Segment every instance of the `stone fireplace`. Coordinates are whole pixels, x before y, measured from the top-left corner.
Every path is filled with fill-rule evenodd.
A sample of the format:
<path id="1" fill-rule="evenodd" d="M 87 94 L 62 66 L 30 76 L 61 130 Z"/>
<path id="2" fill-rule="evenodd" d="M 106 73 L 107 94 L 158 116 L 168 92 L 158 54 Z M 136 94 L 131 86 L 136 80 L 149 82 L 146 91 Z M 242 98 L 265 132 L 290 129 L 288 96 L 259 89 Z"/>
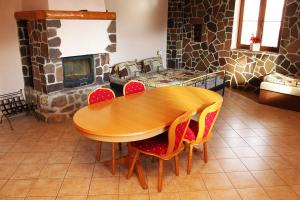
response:
<path id="1" fill-rule="evenodd" d="M 79 11 L 31 11 L 14 13 L 17 20 L 20 49 L 25 86 L 25 94 L 27 101 L 37 105 L 37 111 L 43 120 L 50 122 L 56 122 L 63 121 L 74 114 L 79 108 L 85 105 L 88 93 L 94 89 L 100 87 L 108 87 L 109 63 L 109 56 L 116 51 L 116 32 L 115 13 L 111 13 Z M 77 28 L 80 33 L 85 31 L 89 34 L 99 35 L 104 42 L 100 43 L 98 47 L 93 44 L 86 44 L 89 38 L 84 39 L 84 35 L 79 35 L 70 41 L 72 34 L 67 35 L 66 32 L 73 32 L 75 37 Z M 97 30 L 87 30 L 86 26 L 93 27 L 96 22 Z M 105 23 L 98 23 L 94 20 L 102 20 L 105 19 Z M 89 45 L 94 47 L 95 50 L 89 50 Z M 84 24 L 78 20 L 87 20 Z M 88 23 L 95 23 L 90 25 Z"/>

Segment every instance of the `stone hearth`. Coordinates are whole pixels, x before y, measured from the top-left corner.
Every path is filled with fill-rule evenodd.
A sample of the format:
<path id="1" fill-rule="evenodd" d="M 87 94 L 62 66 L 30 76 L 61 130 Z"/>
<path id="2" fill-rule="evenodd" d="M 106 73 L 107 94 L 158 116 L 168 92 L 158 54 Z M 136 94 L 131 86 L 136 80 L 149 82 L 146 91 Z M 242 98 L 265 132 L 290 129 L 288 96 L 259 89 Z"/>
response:
<path id="1" fill-rule="evenodd" d="M 61 20 L 55 19 L 38 19 L 36 20 L 17 20 L 20 49 L 25 86 L 25 94 L 27 101 L 37 105 L 37 111 L 43 120 L 50 122 L 57 122 L 62 121 L 73 115 L 75 111 L 86 104 L 87 95 L 95 88 L 104 87 L 108 87 L 109 83 L 108 74 L 109 76 L 109 56 L 116 51 L 116 21 L 112 19 L 108 26 L 104 27 L 107 31 L 107 36 L 109 43 L 98 49 L 105 49 L 104 52 L 93 54 L 88 53 L 85 55 L 91 55 L 93 59 L 93 64 L 94 82 L 88 85 L 72 88 L 64 88 L 64 82 L 61 46 L 63 41 L 59 34 L 59 30 L 62 25 Z"/>

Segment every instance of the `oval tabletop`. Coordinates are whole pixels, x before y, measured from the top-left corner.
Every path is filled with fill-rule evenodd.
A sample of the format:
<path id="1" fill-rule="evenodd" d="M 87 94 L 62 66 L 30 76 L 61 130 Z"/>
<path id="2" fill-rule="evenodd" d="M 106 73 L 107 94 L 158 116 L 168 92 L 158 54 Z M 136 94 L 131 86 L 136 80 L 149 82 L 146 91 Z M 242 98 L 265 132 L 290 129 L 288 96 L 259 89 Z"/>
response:
<path id="1" fill-rule="evenodd" d="M 157 135 L 166 130 L 177 117 L 187 111 L 191 111 L 195 113 L 200 112 L 206 107 L 215 102 L 222 101 L 222 97 L 217 93 L 209 90 L 186 86 L 169 86 L 167 87 L 162 87 L 145 91 L 145 92 L 119 97 L 113 100 L 102 102 L 84 107 L 77 111 L 74 116 L 73 119 L 75 126 L 83 135 L 91 139 L 106 142 L 130 142 L 149 138 Z"/>

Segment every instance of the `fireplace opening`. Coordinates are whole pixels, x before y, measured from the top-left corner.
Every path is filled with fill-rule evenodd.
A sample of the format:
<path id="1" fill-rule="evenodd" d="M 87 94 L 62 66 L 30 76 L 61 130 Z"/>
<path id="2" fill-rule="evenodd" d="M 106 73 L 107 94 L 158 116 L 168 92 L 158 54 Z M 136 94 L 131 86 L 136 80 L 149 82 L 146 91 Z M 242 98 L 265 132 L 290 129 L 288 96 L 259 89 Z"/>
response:
<path id="1" fill-rule="evenodd" d="M 93 55 L 82 55 L 84 56 L 80 56 L 66 57 L 62 58 L 63 71 L 64 79 L 63 78 L 64 87 L 69 88 L 71 88 L 90 84 L 94 82 L 94 69 L 93 71 L 94 66 L 94 62 Z"/>

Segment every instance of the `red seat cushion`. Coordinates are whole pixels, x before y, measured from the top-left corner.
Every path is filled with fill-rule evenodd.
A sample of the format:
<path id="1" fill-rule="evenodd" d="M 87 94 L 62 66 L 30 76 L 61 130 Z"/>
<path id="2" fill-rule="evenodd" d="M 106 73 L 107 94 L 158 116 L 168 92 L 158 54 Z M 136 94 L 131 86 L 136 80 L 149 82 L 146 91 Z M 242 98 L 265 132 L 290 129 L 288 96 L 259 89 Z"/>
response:
<path id="1" fill-rule="evenodd" d="M 169 139 L 168 138 L 168 132 L 166 132 L 164 133 L 159 135 L 152 138 L 140 141 L 134 142 L 133 141 L 132 146 L 142 151 L 154 154 L 159 156 L 166 155 L 168 148 Z M 179 148 L 182 141 L 183 136 L 186 125 L 187 127 L 187 122 L 182 122 L 182 123 L 176 126 L 175 133 L 175 142 L 173 151 L 175 151 Z"/>
<path id="2" fill-rule="evenodd" d="M 196 120 L 191 120 L 189 126 L 189 127 L 185 136 L 185 139 L 192 141 L 196 140 L 199 130 L 199 122 L 195 121 Z M 205 129 L 203 134 L 203 138 L 205 138 L 208 134 L 214 120 L 216 116 L 217 112 L 210 112 L 212 113 L 208 113 L 205 119 Z"/>
<path id="3" fill-rule="evenodd" d="M 98 89 L 94 91 L 93 90 L 93 94 L 92 92 L 89 96 L 88 102 L 89 100 L 89 104 L 93 104 L 108 100 L 114 99 L 115 98 L 114 93 L 110 90 L 102 89 Z"/>
<path id="4" fill-rule="evenodd" d="M 167 153 L 168 143 L 168 133 L 166 132 L 164 133 L 159 135 L 152 138 L 135 142 L 132 143 L 132 146 L 142 151 L 150 153 L 161 156 L 166 154 Z"/>
<path id="5" fill-rule="evenodd" d="M 136 93 L 145 91 L 145 85 L 144 87 L 143 83 L 135 81 L 132 81 L 125 85 L 125 95 L 128 95 Z"/>

